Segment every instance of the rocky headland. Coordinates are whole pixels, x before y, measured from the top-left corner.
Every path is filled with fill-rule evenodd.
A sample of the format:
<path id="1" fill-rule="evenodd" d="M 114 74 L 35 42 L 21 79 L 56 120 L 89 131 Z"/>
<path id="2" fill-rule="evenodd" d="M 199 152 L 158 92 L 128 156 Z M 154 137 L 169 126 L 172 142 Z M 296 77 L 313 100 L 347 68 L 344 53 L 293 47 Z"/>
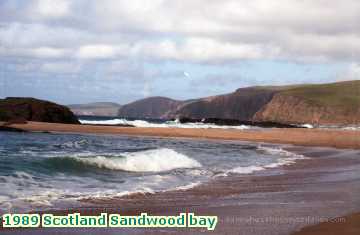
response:
<path id="1" fill-rule="evenodd" d="M 47 122 L 52 123 L 77 124 L 80 124 L 76 116 L 71 112 L 69 108 L 58 104 L 47 101 L 31 98 L 8 97 L 4 99 L 0 99 L 0 121 L 10 124 L 15 123 L 23 123 L 27 121 Z"/>

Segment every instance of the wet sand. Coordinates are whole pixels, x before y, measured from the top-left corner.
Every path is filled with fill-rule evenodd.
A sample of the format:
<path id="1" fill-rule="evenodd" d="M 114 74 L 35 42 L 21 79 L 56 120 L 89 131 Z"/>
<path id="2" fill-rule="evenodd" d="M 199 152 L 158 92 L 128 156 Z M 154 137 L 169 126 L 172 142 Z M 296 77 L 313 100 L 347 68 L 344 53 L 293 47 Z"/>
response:
<path id="1" fill-rule="evenodd" d="M 281 129 L 273 128 L 269 129 L 249 130 L 221 129 L 196 129 L 174 128 L 143 128 L 110 126 L 86 125 L 56 124 L 52 123 L 29 122 L 26 124 L 13 124 L 8 126 L 27 131 L 57 132 L 78 133 L 107 134 L 132 135 L 143 136 L 170 137 L 195 138 L 231 140 L 254 141 L 258 142 L 281 143 L 291 144 L 305 146 L 324 146 L 340 148 L 345 148 L 360 149 L 360 131 L 328 130 L 293 128 L 289 129 Z"/>
<path id="2" fill-rule="evenodd" d="M 345 217 L 339 218 L 337 218 L 330 222 L 324 222 L 320 224 L 308 227 L 305 228 L 300 231 L 293 234 L 294 235 L 349 235 L 359 235 L 360 233 L 360 213 L 356 213 L 358 214 L 353 214 Z"/>
<path id="3" fill-rule="evenodd" d="M 139 194 L 116 198 L 92 199 L 82 200 L 83 206 L 78 208 L 54 212 L 60 214 L 78 212 L 85 214 L 98 214 L 102 212 L 117 213 L 124 215 L 132 215 L 144 212 L 155 215 L 175 215 L 181 212 L 193 212 L 199 215 L 217 215 L 219 220 L 216 230 L 209 233 L 214 234 L 249 234 L 253 235 L 268 234 L 291 234 L 308 226 L 360 211 L 360 150 L 343 150 L 328 148 L 291 146 L 288 150 L 305 155 L 308 159 L 300 160 L 295 164 L 274 169 L 270 169 L 249 175 L 231 175 L 227 177 L 219 177 L 210 182 L 188 190 L 181 190 L 151 194 Z M 51 229 L 35 229 L 8 231 L 2 231 L 2 234 L 155 234 L 189 234 L 208 233 L 205 229 L 65 229 Z M 349 228 L 360 221 L 356 221 L 348 225 L 340 221 L 337 225 Z"/>

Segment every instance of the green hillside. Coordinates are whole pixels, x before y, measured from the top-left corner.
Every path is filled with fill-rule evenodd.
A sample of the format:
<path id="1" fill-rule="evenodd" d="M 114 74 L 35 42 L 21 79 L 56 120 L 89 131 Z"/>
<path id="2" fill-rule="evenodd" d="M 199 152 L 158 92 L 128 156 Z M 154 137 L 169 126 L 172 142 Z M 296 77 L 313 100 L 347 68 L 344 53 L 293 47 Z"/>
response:
<path id="1" fill-rule="evenodd" d="M 302 98 L 313 103 L 326 106 L 340 106 L 346 109 L 349 109 L 360 106 L 360 81 L 347 81 L 345 82 L 334 83 L 328 84 L 318 84 L 314 85 L 310 84 L 308 85 L 304 85 L 286 90 L 281 92 L 282 94 L 289 95 L 297 97 Z"/>

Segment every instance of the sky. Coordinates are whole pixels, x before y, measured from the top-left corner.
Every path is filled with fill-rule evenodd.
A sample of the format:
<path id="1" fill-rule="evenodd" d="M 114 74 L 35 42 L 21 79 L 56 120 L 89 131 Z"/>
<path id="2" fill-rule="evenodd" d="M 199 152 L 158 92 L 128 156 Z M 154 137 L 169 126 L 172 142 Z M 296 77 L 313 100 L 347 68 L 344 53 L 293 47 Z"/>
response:
<path id="1" fill-rule="evenodd" d="M 209 96 L 231 92 L 240 87 L 259 85 L 274 85 L 308 83 L 321 83 L 360 79 L 360 0 L 329 1 L 325 0 L 279 0 L 275 1 L 261 0 L 150 0 L 100 0 L 0 0 L 0 97 L 15 96 L 35 97 L 65 104 L 110 101 L 123 104 L 150 96 L 165 96 L 180 100 Z"/>

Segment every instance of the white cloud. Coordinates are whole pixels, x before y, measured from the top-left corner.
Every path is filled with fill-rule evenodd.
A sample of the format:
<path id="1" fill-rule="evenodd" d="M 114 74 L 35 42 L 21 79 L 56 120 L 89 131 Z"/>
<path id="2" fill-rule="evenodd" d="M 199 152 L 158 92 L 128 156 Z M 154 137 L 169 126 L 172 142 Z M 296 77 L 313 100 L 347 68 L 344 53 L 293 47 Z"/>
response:
<path id="1" fill-rule="evenodd" d="M 61 48 L 68 53 L 63 53 L 42 49 L 32 54 L 37 57 L 48 54 L 54 57 L 63 56 L 82 59 L 117 59 L 126 55 L 146 56 L 149 60 L 161 60 L 172 59 L 190 62 L 208 62 L 212 63 L 243 59 L 273 59 L 308 62 L 319 61 L 352 61 L 360 59 L 360 28 L 358 23 L 360 19 L 360 2 L 356 0 L 332 1 L 322 0 L 280 0 L 276 1 L 260 0 L 247 1 L 243 0 L 229 0 L 219 1 L 197 0 L 168 1 L 164 0 L 145 1 L 105 0 L 101 1 L 89 0 L 70 1 L 66 0 L 35 0 L 16 4 L 6 1 L 0 8 L 0 46 L 8 48 L 7 52 L 16 51 L 20 55 L 36 48 Z"/>
<path id="2" fill-rule="evenodd" d="M 45 58 L 58 58 L 64 56 L 65 52 L 63 49 L 47 47 L 40 47 L 38 48 L 30 49 L 29 52 L 30 57 L 32 55 L 36 57 Z"/>
<path id="3" fill-rule="evenodd" d="M 61 48 L 46 47 L 26 48 L 17 48 L 1 47 L 0 45 L 0 56 L 9 57 L 24 57 L 29 58 L 27 57 L 34 58 L 46 59 L 53 58 L 60 58 L 65 56 L 66 54 L 66 50 Z"/>
<path id="4" fill-rule="evenodd" d="M 187 38 L 183 43 L 177 43 L 167 40 L 155 43 L 147 43 L 139 45 L 141 53 L 144 53 L 148 57 L 153 58 L 151 57 L 166 59 L 171 59 L 184 61 L 201 62 L 206 62 L 239 59 L 253 59 L 262 58 L 269 55 L 274 52 L 269 51 L 265 48 L 262 48 L 261 45 L 247 44 L 238 44 L 226 42 L 223 42 L 208 38 Z"/>
<path id="5" fill-rule="evenodd" d="M 67 16 L 70 12 L 70 1 L 66 0 L 35 0 L 31 5 L 30 9 L 29 10 L 32 17 L 36 19 L 47 18 L 61 18 Z"/>
<path id="6" fill-rule="evenodd" d="M 107 59 L 122 55 L 127 48 L 126 46 L 113 45 L 95 44 L 93 45 L 87 45 L 81 46 L 78 50 L 76 54 L 76 57 L 83 59 Z"/>

